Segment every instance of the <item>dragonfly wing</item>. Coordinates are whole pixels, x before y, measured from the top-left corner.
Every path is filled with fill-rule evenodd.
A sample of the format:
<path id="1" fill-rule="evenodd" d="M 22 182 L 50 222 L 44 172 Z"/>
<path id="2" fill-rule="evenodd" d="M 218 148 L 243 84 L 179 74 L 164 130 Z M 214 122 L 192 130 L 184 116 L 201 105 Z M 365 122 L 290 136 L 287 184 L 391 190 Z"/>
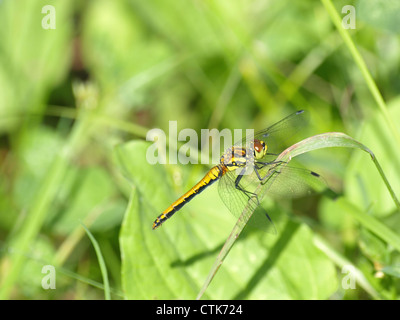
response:
<path id="1" fill-rule="evenodd" d="M 247 136 L 242 140 L 236 143 L 235 146 L 239 146 L 248 147 L 254 139 L 263 140 L 267 146 L 267 154 L 265 158 L 266 161 L 270 161 L 285 149 L 294 143 L 293 139 L 296 133 L 301 129 L 306 127 L 308 120 L 308 114 L 305 110 L 300 110 L 286 117 L 278 122 L 267 128 L 257 132 L 252 135 Z"/>
<path id="2" fill-rule="evenodd" d="M 271 166 L 266 166 L 260 170 L 259 173 L 262 177 L 270 175 L 272 169 L 274 172 L 275 178 L 272 185 L 268 189 L 267 195 L 274 198 L 296 198 L 312 194 L 318 192 L 322 192 L 328 188 L 327 184 L 323 178 L 318 174 L 310 170 L 289 166 L 284 163 L 282 164 L 274 165 L 271 170 Z"/>
<path id="3" fill-rule="evenodd" d="M 241 223 L 247 223 L 251 226 L 267 231 L 267 232 L 275 234 L 276 232 L 275 226 L 267 213 L 259 204 L 258 197 L 249 193 L 248 194 L 236 188 L 235 182 L 238 176 L 232 172 L 228 172 L 220 179 L 218 189 L 220 197 L 226 206 L 235 217 L 239 218 L 242 216 Z M 250 182 L 249 176 L 242 176 L 248 179 Z M 246 213 L 244 217 L 242 215 L 246 209 Z M 242 182 L 239 186 L 243 187 Z"/>
<path id="4" fill-rule="evenodd" d="M 276 230 L 272 221 L 264 209 L 260 205 L 265 195 L 275 198 L 283 198 L 287 199 L 300 197 L 304 196 L 327 189 L 327 185 L 324 179 L 318 174 L 312 171 L 306 169 L 288 166 L 286 163 L 267 165 L 257 170 L 262 182 L 255 173 L 248 175 L 243 175 L 238 186 L 247 191 L 247 194 L 236 188 L 236 183 L 238 175 L 234 171 L 228 172 L 220 179 L 218 190 L 221 198 L 226 206 L 235 217 L 239 218 L 242 214 L 247 205 L 247 216 L 243 217 L 243 223 L 247 223 L 251 226 L 259 228 L 275 234 Z"/>

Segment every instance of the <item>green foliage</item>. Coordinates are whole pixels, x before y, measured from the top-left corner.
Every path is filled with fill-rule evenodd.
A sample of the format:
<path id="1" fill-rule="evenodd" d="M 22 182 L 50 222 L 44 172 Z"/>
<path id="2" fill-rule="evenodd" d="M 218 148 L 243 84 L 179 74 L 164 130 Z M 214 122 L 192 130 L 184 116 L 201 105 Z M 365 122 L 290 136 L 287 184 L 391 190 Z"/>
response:
<path id="1" fill-rule="evenodd" d="M 214 299 L 399 299 L 400 217 L 396 200 L 400 190 L 399 122 L 400 90 L 398 79 L 400 44 L 398 33 L 399 6 L 396 1 L 255 1 L 178 1 L 156 0 L 83 1 L 3 0 L 0 4 L 0 215 L 0 298 L 45 299 L 193 299 L 197 297 L 236 221 L 219 198 L 216 185 L 211 186 L 157 230 L 150 230 L 154 219 L 174 201 L 202 178 L 211 165 L 184 164 L 150 165 L 146 159 L 146 152 L 152 143 L 143 141 L 149 129 L 160 128 L 168 134 L 169 121 L 177 121 L 178 129 L 192 128 L 200 135 L 202 129 L 262 129 L 296 110 L 305 109 L 311 116 L 308 125 L 298 132 L 297 141 L 325 132 L 344 132 L 366 146 L 377 158 L 355 149 L 329 148 L 308 152 L 297 159 L 302 165 L 321 174 L 338 196 L 336 201 L 326 194 L 301 199 L 273 201 L 267 197 L 263 204 L 275 223 L 278 233 L 275 237 L 247 227 L 237 239 L 202 297 Z M 57 290 L 44 290 L 41 285 L 43 265 L 55 265 Z M 357 22 L 355 31 L 341 28 L 343 5 L 355 5 Z M 42 29 L 42 8 L 50 3 L 56 10 L 56 29 Z M 346 266 L 353 266 L 356 289 L 346 288 Z M 166 152 L 176 152 L 171 145 Z"/>

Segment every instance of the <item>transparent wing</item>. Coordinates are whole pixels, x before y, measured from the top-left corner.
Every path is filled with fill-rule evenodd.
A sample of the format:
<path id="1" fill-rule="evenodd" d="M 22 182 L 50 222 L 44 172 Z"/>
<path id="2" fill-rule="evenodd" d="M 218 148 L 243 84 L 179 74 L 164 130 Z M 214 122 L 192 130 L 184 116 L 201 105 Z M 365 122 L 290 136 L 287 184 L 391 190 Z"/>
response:
<path id="1" fill-rule="evenodd" d="M 308 121 L 308 114 L 305 110 L 300 110 L 286 117 L 278 122 L 267 128 L 257 132 L 255 132 L 254 136 L 250 135 L 234 144 L 238 146 L 248 147 L 254 139 L 263 140 L 267 145 L 267 154 L 265 158 L 266 161 L 271 161 L 274 157 L 282 152 L 286 148 L 296 142 L 293 139 L 296 133 L 306 126 Z"/>
<path id="2" fill-rule="evenodd" d="M 271 233 L 276 234 L 275 226 L 265 210 L 259 206 L 258 196 L 256 198 L 256 194 L 246 193 L 236 188 L 235 183 L 237 176 L 232 172 L 228 172 L 220 179 L 218 189 L 219 194 L 222 200 L 231 213 L 237 218 L 239 219 L 247 205 L 248 206 L 247 215 L 241 222 L 245 224 L 247 220 L 250 226 L 256 227 Z M 250 191 L 255 188 L 249 188 L 257 184 L 257 181 L 248 177 L 250 176 L 243 176 L 248 184 L 244 190 Z M 244 181 L 240 181 L 240 186 L 244 189 Z"/>
<path id="3" fill-rule="evenodd" d="M 246 192 L 237 189 L 235 183 L 237 180 L 238 175 L 233 171 L 227 173 L 221 178 L 218 189 L 220 196 L 224 203 L 233 215 L 238 219 L 241 215 L 245 207 L 249 205 L 248 216 L 245 222 L 253 212 L 253 215 L 249 221 L 249 225 L 265 230 L 271 233 L 276 233 L 276 230 L 271 219 L 263 208 L 259 206 L 265 195 L 275 198 L 293 198 L 305 196 L 313 193 L 322 191 L 327 188 L 327 184 L 320 175 L 312 171 L 306 169 L 288 166 L 286 163 L 277 163 L 264 166 L 258 169 L 253 169 L 258 171 L 258 175 L 254 172 L 249 175 L 243 175 L 240 180 L 239 187 Z"/>
<path id="4" fill-rule="evenodd" d="M 326 181 L 317 173 L 307 169 L 293 167 L 286 165 L 279 165 L 274 169 L 276 177 L 275 178 L 272 187 L 268 188 L 267 195 L 274 198 L 296 198 L 310 195 L 317 192 L 321 192 L 328 188 Z M 266 168 L 261 170 L 260 176 L 261 174 L 267 175 L 270 169 Z"/>

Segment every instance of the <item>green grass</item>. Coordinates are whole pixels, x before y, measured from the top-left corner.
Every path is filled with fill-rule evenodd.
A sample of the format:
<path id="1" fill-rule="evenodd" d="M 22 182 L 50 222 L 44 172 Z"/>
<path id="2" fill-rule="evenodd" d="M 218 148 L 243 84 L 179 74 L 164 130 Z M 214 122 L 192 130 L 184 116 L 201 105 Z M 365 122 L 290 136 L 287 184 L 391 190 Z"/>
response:
<path id="1" fill-rule="evenodd" d="M 194 299 L 362 299 L 399 299 L 400 228 L 399 193 L 400 157 L 399 153 L 400 89 L 398 82 L 400 43 L 398 36 L 399 5 L 384 0 L 344 1 L 320 0 L 294 4 L 289 1 L 177 1 L 172 4 L 165 0 L 146 2 L 135 0 L 81 2 L 60 0 L 56 4 L 56 30 L 41 29 L 42 9 L 49 1 L 0 1 L 0 229 L 0 299 Z M 325 194 L 297 200 L 274 201 L 266 197 L 263 205 L 273 219 L 278 232 L 276 236 L 245 229 L 237 239 L 228 237 L 237 222 L 220 200 L 216 185 L 210 187 L 156 231 L 150 230 L 153 220 L 178 197 L 202 178 L 211 165 L 184 164 L 150 165 L 145 159 L 151 142 L 144 141 L 149 129 L 160 128 L 168 134 L 169 120 L 177 121 L 178 129 L 191 128 L 200 134 L 201 129 L 262 129 L 298 109 L 306 109 L 310 116 L 309 123 L 295 136 L 298 143 L 288 153 L 302 165 L 321 174 L 338 196 L 335 200 Z M 55 291 L 41 288 L 42 266 L 55 265 L 57 284 Z M 351 4 L 356 8 L 356 30 L 343 30 L 341 7 Z M 345 289 L 342 285 L 346 265 L 355 269 L 356 290 Z M 172 144 L 167 151 L 176 152 L 188 141 L 178 141 L 177 151 Z"/>
<path id="2" fill-rule="evenodd" d="M 99 262 L 99 265 L 103 279 L 105 298 L 106 300 L 110 300 L 111 298 L 109 282 L 108 277 L 107 268 L 100 247 L 98 243 L 88 228 L 83 224 L 82 225 L 83 229 L 84 228 L 86 233 L 90 239 L 96 252 L 97 257 Z"/>

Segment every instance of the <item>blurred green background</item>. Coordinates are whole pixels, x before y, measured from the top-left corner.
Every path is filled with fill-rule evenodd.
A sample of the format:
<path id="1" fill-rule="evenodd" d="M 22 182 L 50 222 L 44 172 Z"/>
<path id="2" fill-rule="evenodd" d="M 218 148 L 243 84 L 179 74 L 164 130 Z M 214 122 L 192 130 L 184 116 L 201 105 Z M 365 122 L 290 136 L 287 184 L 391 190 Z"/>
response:
<path id="1" fill-rule="evenodd" d="M 332 131 L 345 132 L 363 143 L 375 153 L 396 194 L 400 193 L 400 163 L 398 134 L 400 119 L 400 51 L 399 2 L 382 0 L 334 1 L 334 12 L 330 0 L 284 1 L 117 0 L 76 1 L 68 0 L 1 0 L 0 9 L 0 299 L 105 299 L 195 299 L 217 255 L 235 222 L 219 198 L 216 185 L 209 188 L 158 230 L 151 231 L 151 223 L 174 200 L 196 183 L 211 166 L 205 165 L 150 165 L 146 160 L 146 134 L 149 129 L 161 128 L 168 134 L 169 120 L 177 121 L 178 129 L 191 128 L 200 134 L 201 129 L 262 129 L 296 110 L 305 109 L 311 115 L 308 127 L 299 133 L 299 140 L 315 134 Z M 267 201 L 264 205 L 274 220 L 278 230 L 277 237 L 250 230 L 241 235 L 203 297 L 210 299 L 400 299 L 399 213 L 369 156 L 360 150 L 331 148 L 309 153 L 302 161 L 305 166 L 320 173 L 340 197 L 335 201 L 321 195 L 284 202 Z M 357 64 L 340 30 L 333 24 L 335 11 L 341 21 L 347 14 L 341 12 L 344 5 L 354 5 L 357 28 L 346 30 L 372 77 L 383 98 L 381 102 L 365 78 L 365 68 Z M 44 268 L 47 264 L 55 267 L 56 289 L 43 289 Z M 373 224 L 392 232 L 390 240 L 378 236 L 363 218 L 354 219 L 355 213 L 372 218 Z M 92 242 L 82 225 L 86 225 L 96 242 Z M 54 19 L 55 29 L 43 28 Z M 52 5 L 55 12 L 43 10 L 46 5 Z"/>

